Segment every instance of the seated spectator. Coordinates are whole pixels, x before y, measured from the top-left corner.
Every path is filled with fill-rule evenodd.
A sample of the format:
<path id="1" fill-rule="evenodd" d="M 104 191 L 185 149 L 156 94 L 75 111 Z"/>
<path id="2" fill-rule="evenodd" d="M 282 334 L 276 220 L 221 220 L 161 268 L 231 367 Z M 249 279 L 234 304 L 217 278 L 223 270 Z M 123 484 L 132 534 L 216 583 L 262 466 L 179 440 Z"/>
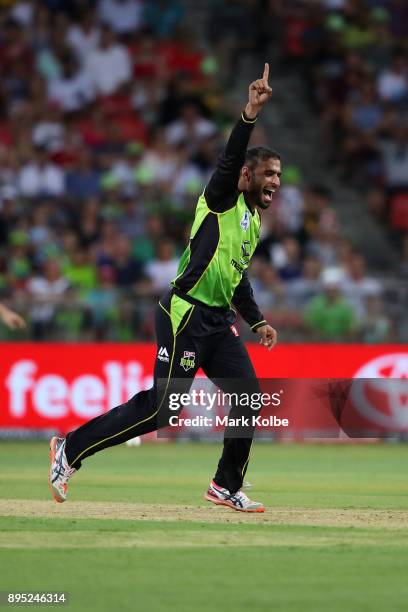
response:
<path id="1" fill-rule="evenodd" d="M 80 248 L 74 252 L 71 260 L 64 265 L 64 276 L 71 286 L 79 290 L 79 294 L 83 296 L 87 294 L 87 291 L 96 287 L 97 281 L 97 274 L 96 267 L 90 255 L 90 251 L 84 248 Z"/>
<path id="2" fill-rule="evenodd" d="M 31 226 L 28 234 L 30 242 L 37 250 L 42 246 L 50 241 L 53 236 L 50 221 L 50 212 L 47 205 L 43 204 L 36 207 L 32 214 Z"/>
<path id="3" fill-rule="evenodd" d="M 393 192 L 402 191 L 408 191 L 408 126 L 403 124 L 395 127 L 392 133 L 392 139 L 382 141 L 380 147 L 382 154 L 382 159 L 384 171 L 384 181 L 388 190 Z"/>
<path id="4" fill-rule="evenodd" d="M 48 88 L 48 97 L 51 102 L 58 105 L 64 112 L 72 112 L 79 111 L 90 103 L 95 98 L 95 93 L 92 81 L 90 75 L 79 67 L 78 63 L 75 57 L 72 53 L 66 53 L 61 59 L 61 72 L 60 76 L 49 81 Z"/>
<path id="5" fill-rule="evenodd" d="M 148 150 L 146 150 L 141 159 L 138 167 L 136 171 L 136 180 L 148 183 L 153 182 L 161 188 L 165 185 L 170 186 L 175 177 L 177 166 L 177 158 L 174 149 L 166 140 L 163 130 L 157 130 L 154 134 Z"/>
<path id="6" fill-rule="evenodd" d="M 100 36 L 100 29 L 96 22 L 94 10 L 86 10 L 80 20 L 80 21 L 71 24 L 68 29 L 66 37 L 66 43 L 72 48 L 81 64 L 85 62 L 88 55 L 97 48 Z"/>
<path id="7" fill-rule="evenodd" d="M 177 148 L 177 167 L 171 189 L 171 194 L 181 206 L 187 198 L 198 197 L 202 192 L 205 186 L 203 178 L 197 166 L 191 161 L 191 157 L 188 146 L 185 142 Z"/>
<path id="8" fill-rule="evenodd" d="M 393 57 L 390 67 L 384 69 L 379 75 L 377 85 L 378 94 L 383 101 L 396 103 L 400 103 L 404 101 L 408 101 L 408 83 L 407 60 L 401 52 L 396 52 Z"/>
<path id="9" fill-rule="evenodd" d="M 80 218 L 77 227 L 78 236 L 80 245 L 86 249 L 97 243 L 101 235 L 101 231 L 102 221 L 100 211 L 100 202 L 96 197 L 88 197 L 81 207 Z"/>
<path id="10" fill-rule="evenodd" d="M 64 172 L 56 165 L 49 161 L 46 150 L 42 147 L 36 147 L 34 150 L 34 155 L 31 161 L 29 161 L 21 168 L 18 179 L 18 188 L 22 196 L 29 198 L 48 197 L 59 197 L 65 194 L 65 183 Z"/>
<path id="11" fill-rule="evenodd" d="M 132 253 L 140 262 L 145 263 L 154 259 L 156 251 L 156 246 L 162 239 L 165 234 L 163 220 L 161 216 L 157 215 L 152 215 L 147 218 L 144 232 L 133 245 Z"/>
<path id="12" fill-rule="evenodd" d="M 63 303 L 65 295 L 69 287 L 69 281 L 62 275 L 59 263 L 55 260 L 49 260 L 45 262 L 41 275 L 32 277 L 27 286 L 28 299 L 32 305 L 30 315 L 33 336 L 35 340 L 41 340 L 48 336 L 52 328 L 57 307 Z"/>
<path id="13" fill-rule="evenodd" d="M 47 104 L 44 108 L 39 117 L 32 130 L 32 142 L 35 147 L 42 147 L 52 154 L 63 150 L 65 141 L 65 127 L 58 106 L 53 104 Z"/>
<path id="14" fill-rule="evenodd" d="M 296 233 L 301 229 L 304 206 L 304 197 L 300 185 L 301 176 L 299 170 L 296 166 L 288 166 L 283 172 L 282 181 L 282 185 L 278 193 L 276 198 L 278 210 L 278 214 L 287 232 Z"/>
<path id="15" fill-rule="evenodd" d="M 364 302 L 367 296 L 381 295 L 381 286 L 380 282 L 373 278 L 366 275 L 366 266 L 364 257 L 361 253 L 355 252 L 350 259 L 349 265 L 345 275 L 340 284 L 340 287 L 344 296 L 352 307 L 354 314 L 357 319 L 361 320 L 365 317 Z"/>
<path id="16" fill-rule="evenodd" d="M 287 288 L 279 276 L 276 270 L 270 263 L 257 256 L 252 262 L 250 270 L 251 285 L 256 296 L 257 303 L 261 309 L 276 309 L 287 308 Z"/>
<path id="17" fill-rule="evenodd" d="M 286 282 L 299 278 L 301 274 L 301 251 L 299 242 L 294 237 L 286 236 L 280 243 L 276 243 L 272 248 L 271 255 L 273 266 L 276 268 L 281 279 Z"/>
<path id="18" fill-rule="evenodd" d="M 323 293 L 316 296 L 307 304 L 304 314 L 304 321 L 306 325 L 313 333 L 316 340 L 325 340 L 341 342 L 347 342 L 352 340 L 356 322 L 352 308 L 344 298 L 340 288 L 342 277 L 342 272 L 334 268 L 329 268 L 324 271 L 322 275 Z"/>
<path id="19" fill-rule="evenodd" d="M 66 190 L 67 194 L 76 200 L 82 201 L 85 199 L 96 196 L 100 193 L 101 187 L 101 172 L 95 168 L 92 156 L 88 149 L 80 149 L 78 163 L 72 170 L 67 172 L 66 177 Z"/>
<path id="20" fill-rule="evenodd" d="M 112 259 L 112 263 L 115 274 L 116 283 L 118 287 L 125 288 L 129 288 L 133 287 L 144 278 L 143 270 L 143 266 L 132 254 L 132 245 L 130 239 L 124 235 L 120 235 L 115 242 Z"/>
<path id="21" fill-rule="evenodd" d="M 170 124 L 166 131 L 166 137 L 169 145 L 176 146 L 186 142 L 191 152 L 196 151 L 203 140 L 212 136 L 216 133 L 217 129 L 215 124 L 201 115 L 196 104 L 185 104 L 181 111 L 180 118 Z"/>
<path id="22" fill-rule="evenodd" d="M 166 0 L 150 0 L 144 5 L 143 18 L 144 25 L 158 37 L 161 38 L 170 38 L 174 33 L 176 28 L 183 16 L 183 7 L 180 0 L 174 0 L 170 3 Z"/>
<path id="23" fill-rule="evenodd" d="M 116 324 L 118 317 L 118 307 L 119 297 L 113 268 L 106 266 L 98 269 L 98 285 L 87 293 L 86 302 L 87 307 L 90 311 L 92 324 L 95 328 L 96 335 L 98 340 L 105 340 L 109 339 L 109 329 Z"/>
<path id="24" fill-rule="evenodd" d="M 363 305 L 364 309 L 364 318 L 359 324 L 358 329 L 358 333 L 360 341 L 366 344 L 385 343 L 392 342 L 392 326 L 390 318 L 385 315 L 382 300 L 376 291 L 372 293 L 366 292 Z"/>
<path id="25" fill-rule="evenodd" d="M 165 238 L 158 243 L 156 253 L 156 258 L 149 262 L 147 264 L 145 269 L 147 277 L 151 280 L 152 286 L 152 292 L 154 295 L 158 295 L 165 291 L 170 286 L 170 282 L 177 276 L 178 263 L 178 259 L 175 255 L 174 243 L 170 240 Z"/>
<path id="26" fill-rule="evenodd" d="M 126 48 L 117 42 L 116 36 L 108 26 L 104 25 L 102 29 L 98 47 L 89 53 L 85 65 L 85 70 L 89 80 L 97 95 L 105 96 L 112 94 L 131 79 L 131 65 L 130 56 Z"/>
<path id="27" fill-rule="evenodd" d="M 142 10 L 143 6 L 141 0 L 99 0 L 97 4 L 97 10 L 99 18 L 102 23 L 110 26 L 115 33 L 119 35 L 135 33 L 142 25 Z"/>
<path id="28" fill-rule="evenodd" d="M 9 234 L 8 238 L 9 242 L 8 247 L 8 253 L 6 265 L 6 274 L 7 284 L 14 289 L 23 289 L 32 274 L 32 263 L 30 259 L 30 246 L 28 237 L 26 232 L 14 228 Z"/>
<path id="29" fill-rule="evenodd" d="M 126 196 L 122 197 L 120 202 L 121 208 L 121 213 L 118 225 L 120 232 L 132 240 L 136 238 L 143 238 L 145 230 L 145 216 L 146 212 L 143 207 L 136 199 Z M 134 255 L 134 250 L 132 250 L 132 251 Z"/>
<path id="30" fill-rule="evenodd" d="M 293 280 L 287 284 L 287 289 L 288 300 L 292 307 L 301 310 L 303 310 L 307 303 L 319 294 L 321 294 L 322 288 L 321 275 L 322 269 L 322 265 L 319 259 L 311 255 L 305 257 L 302 266 L 302 272 L 300 277 Z"/>

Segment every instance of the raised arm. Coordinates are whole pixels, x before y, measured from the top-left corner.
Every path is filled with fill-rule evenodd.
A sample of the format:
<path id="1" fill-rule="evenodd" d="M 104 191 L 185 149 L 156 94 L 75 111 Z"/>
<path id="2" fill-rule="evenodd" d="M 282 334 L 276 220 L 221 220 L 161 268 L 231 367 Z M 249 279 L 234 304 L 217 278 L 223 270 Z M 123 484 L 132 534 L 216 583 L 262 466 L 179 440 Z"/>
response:
<path id="1" fill-rule="evenodd" d="M 238 192 L 238 183 L 240 172 L 245 160 L 246 151 L 253 128 L 259 113 L 263 106 L 272 95 L 272 90 L 268 84 L 269 66 L 266 62 L 262 78 L 250 83 L 248 93 L 248 102 L 241 116 L 232 131 L 224 151 L 219 160 L 216 169 L 204 191 L 208 207 L 215 212 L 223 212 L 234 206 Z"/>

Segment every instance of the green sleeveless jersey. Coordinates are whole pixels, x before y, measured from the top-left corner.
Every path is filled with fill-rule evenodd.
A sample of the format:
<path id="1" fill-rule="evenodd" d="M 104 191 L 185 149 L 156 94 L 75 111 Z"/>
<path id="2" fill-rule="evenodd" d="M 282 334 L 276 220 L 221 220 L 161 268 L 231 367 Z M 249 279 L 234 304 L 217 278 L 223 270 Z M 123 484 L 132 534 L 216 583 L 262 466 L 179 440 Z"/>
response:
<path id="1" fill-rule="evenodd" d="M 172 281 L 173 285 L 186 294 L 209 306 L 222 307 L 230 307 L 235 290 L 239 284 L 258 243 L 260 230 L 260 217 L 257 209 L 252 213 L 245 203 L 244 195 L 240 193 L 237 198 L 236 203 L 224 212 L 214 212 L 209 208 L 204 194 L 199 198 L 189 244 L 181 257 L 177 277 Z"/>

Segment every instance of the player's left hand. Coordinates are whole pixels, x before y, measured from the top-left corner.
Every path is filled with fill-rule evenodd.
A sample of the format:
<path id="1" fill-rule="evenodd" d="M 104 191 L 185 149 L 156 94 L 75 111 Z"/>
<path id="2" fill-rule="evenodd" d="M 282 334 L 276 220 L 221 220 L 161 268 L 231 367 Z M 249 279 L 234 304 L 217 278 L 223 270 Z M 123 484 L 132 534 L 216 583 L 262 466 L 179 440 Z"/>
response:
<path id="1" fill-rule="evenodd" d="M 267 324 L 257 328 L 256 332 L 261 336 L 260 343 L 261 344 L 266 347 L 270 350 L 276 345 L 277 341 L 277 333 L 275 329 L 270 326 Z"/>
<path id="2" fill-rule="evenodd" d="M 257 114 L 272 95 L 272 89 L 269 85 L 268 81 L 269 75 L 269 64 L 265 62 L 263 75 L 261 79 L 258 79 L 249 85 L 249 90 L 248 103 L 246 111 L 248 116 L 252 117 L 254 112 Z"/>

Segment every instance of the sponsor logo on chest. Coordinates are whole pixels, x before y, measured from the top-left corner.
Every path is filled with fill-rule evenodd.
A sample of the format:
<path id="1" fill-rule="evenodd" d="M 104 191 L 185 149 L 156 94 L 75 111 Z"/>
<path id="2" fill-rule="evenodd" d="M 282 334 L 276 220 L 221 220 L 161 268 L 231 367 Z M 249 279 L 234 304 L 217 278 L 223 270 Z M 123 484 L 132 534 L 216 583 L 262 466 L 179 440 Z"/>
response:
<path id="1" fill-rule="evenodd" d="M 243 216 L 240 222 L 240 225 L 243 230 L 246 231 L 248 230 L 250 223 L 250 218 L 249 211 L 245 211 Z"/>

